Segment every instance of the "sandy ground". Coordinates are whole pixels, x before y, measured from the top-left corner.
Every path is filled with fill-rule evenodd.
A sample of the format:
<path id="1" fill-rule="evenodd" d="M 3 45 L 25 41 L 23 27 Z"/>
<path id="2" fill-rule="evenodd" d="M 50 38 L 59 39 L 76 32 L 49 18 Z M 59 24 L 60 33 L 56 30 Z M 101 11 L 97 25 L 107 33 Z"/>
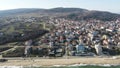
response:
<path id="1" fill-rule="evenodd" d="M 27 59 L 19 58 L 7 58 L 10 59 L 6 62 L 0 62 L 0 66 L 47 66 L 60 65 L 64 65 L 79 64 L 119 64 L 120 66 L 120 58 L 112 57 L 66 57 L 62 58 L 54 58 L 50 59 L 46 58 L 47 59 L 43 58 L 25 58 Z"/>

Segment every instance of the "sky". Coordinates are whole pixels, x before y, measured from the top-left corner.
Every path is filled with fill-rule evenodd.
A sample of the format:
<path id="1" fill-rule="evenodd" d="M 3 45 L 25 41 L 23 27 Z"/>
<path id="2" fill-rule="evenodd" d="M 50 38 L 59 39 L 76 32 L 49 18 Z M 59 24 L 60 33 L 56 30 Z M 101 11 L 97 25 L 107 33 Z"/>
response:
<path id="1" fill-rule="evenodd" d="M 120 13 L 120 0 L 0 0 L 0 10 L 16 9 L 19 8 L 44 8 L 46 9 L 59 7 L 63 7 L 68 8 L 66 7 L 71 8 L 69 7 L 76 8 L 81 8 L 90 10 L 94 10 L 107 11 L 116 13 Z"/>

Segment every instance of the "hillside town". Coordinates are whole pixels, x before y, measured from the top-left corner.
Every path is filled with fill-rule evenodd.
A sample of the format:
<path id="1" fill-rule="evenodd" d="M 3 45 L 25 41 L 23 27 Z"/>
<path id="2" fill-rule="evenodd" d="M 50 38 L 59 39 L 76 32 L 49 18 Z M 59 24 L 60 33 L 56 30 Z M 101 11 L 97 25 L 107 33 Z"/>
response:
<path id="1" fill-rule="evenodd" d="M 120 68 L 120 8 L 117 6 L 120 6 L 120 0 L 22 0 L 24 1 L 16 0 L 0 0 L 0 68 Z"/>
<path id="2" fill-rule="evenodd" d="M 52 17 L 51 18 L 47 17 L 33 17 L 27 18 L 21 17 L 9 18 L 9 17 L 7 18 L 3 21 L 7 23 L 2 24 L 0 35 L 1 39 L 0 43 L 3 44 L 3 42 L 7 43 L 7 41 L 1 41 L 7 37 L 6 40 L 9 40 L 15 38 L 14 40 L 18 40 L 16 39 L 18 38 L 25 37 L 21 39 L 27 42 L 24 43 L 22 40 L 22 45 L 25 46 L 24 51 L 22 56 L 24 55 L 29 56 L 35 53 L 35 55 L 42 56 L 54 56 L 52 57 L 61 56 L 92 56 L 99 55 L 97 56 L 103 55 L 107 55 L 107 56 L 120 54 L 119 52 L 120 50 L 120 20 L 118 19 L 115 21 L 104 21 L 93 19 L 88 20 L 84 20 L 76 21 L 62 18 L 58 18 Z M 38 29 L 38 30 L 42 28 L 46 29 L 45 26 L 49 28 L 49 33 L 47 33 L 41 37 L 38 37 L 36 41 L 34 38 L 36 35 L 42 33 L 38 31 L 26 31 L 27 27 L 26 29 L 27 25 L 29 29 Z M 15 25 L 17 24 L 19 26 L 15 26 L 13 32 L 9 33 L 7 33 L 8 29 L 7 30 L 5 34 L 2 27 L 5 27 L 10 24 Z M 45 22 L 43 23 L 47 25 L 41 25 L 41 22 Z M 24 31 L 20 33 L 19 29 Z M 19 31 L 18 32 L 14 32 L 15 31 Z M 18 43 L 20 42 L 18 41 L 17 41 Z M 30 34 L 28 33 L 31 32 Z M 2 18 L 1 20 L 3 20 Z M 13 27 L 12 25 L 11 27 Z M 53 26 L 50 26 L 51 25 Z M 27 38 L 29 39 L 26 39 Z"/>
<path id="3" fill-rule="evenodd" d="M 101 55 L 108 56 L 116 55 L 120 54 L 119 52 L 120 44 L 120 22 L 119 20 L 113 21 L 106 21 L 106 22 L 98 20 L 94 20 L 83 21 L 85 20 L 77 21 L 69 20 L 56 18 L 52 18 L 47 22 L 50 24 L 54 24 L 55 28 L 50 30 L 49 33 L 45 34 L 44 36 L 40 37 L 39 41 L 36 42 L 38 42 L 37 53 L 38 55 L 41 54 L 46 57 L 47 56 L 54 56 L 52 57 L 61 56 L 96 56 L 94 55 L 103 56 Z M 32 48 L 34 48 L 33 43 L 32 45 L 32 40 L 29 40 L 25 42 L 28 43 L 25 49 L 25 55 L 28 56 L 32 53 Z"/>

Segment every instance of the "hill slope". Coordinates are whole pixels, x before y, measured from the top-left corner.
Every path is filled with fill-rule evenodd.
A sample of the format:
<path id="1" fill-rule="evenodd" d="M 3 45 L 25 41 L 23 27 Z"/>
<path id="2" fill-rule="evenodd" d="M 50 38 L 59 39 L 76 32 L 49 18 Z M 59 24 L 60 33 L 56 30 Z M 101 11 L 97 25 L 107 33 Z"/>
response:
<path id="1" fill-rule="evenodd" d="M 112 21 L 110 20 L 115 20 L 120 17 L 120 14 L 110 13 L 111 12 L 96 11 L 90 11 L 85 9 L 77 8 L 60 8 L 46 9 L 36 9 L 30 8 L 32 9 L 28 8 L 30 9 L 18 9 L 8 10 L 0 11 L 0 16 L 19 16 L 20 15 L 25 16 L 29 15 L 30 16 L 52 16 L 61 17 L 69 19 L 77 20 L 86 19 L 84 20 L 88 19 L 92 19 L 90 18 L 104 20 Z"/>

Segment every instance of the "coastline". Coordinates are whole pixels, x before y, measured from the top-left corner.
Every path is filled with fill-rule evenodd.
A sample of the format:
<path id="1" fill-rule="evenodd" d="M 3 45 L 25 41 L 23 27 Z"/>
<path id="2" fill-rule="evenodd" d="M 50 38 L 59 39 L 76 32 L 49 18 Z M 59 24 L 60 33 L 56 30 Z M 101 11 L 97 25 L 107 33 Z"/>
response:
<path id="1" fill-rule="evenodd" d="M 0 62 L 0 66 L 38 66 L 36 67 L 41 66 L 64 66 L 79 65 L 77 66 L 82 65 L 109 65 L 107 66 L 112 65 L 120 65 L 120 58 L 108 57 L 72 57 L 58 58 L 50 58 L 52 59 L 46 58 L 42 58 L 44 59 L 37 57 L 39 58 L 25 58 L 27 59 L 21 58 L 9 58 L 9 60 L 5 62 Z"/>

